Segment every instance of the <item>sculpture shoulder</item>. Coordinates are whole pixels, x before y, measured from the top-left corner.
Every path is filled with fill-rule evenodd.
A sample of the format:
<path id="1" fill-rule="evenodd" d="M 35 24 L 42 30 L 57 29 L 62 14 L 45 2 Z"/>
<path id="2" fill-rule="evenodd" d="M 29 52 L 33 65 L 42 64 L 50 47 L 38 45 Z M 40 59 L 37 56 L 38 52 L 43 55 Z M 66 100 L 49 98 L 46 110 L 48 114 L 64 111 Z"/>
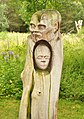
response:
<path id="1" fill-rule="evenodd" d="M 31 36 L 30 34 L 27 38 L 27 41 L 28 49 L 33 52 L 33 48 L 35 43 L 34 42 L 31 37 Z"/>
<path id="2" fill-rule="evenodd" d="M 27 37 L 27 43 L 28 43 L 32 41 L 31 35 L 30 33 Z"/>

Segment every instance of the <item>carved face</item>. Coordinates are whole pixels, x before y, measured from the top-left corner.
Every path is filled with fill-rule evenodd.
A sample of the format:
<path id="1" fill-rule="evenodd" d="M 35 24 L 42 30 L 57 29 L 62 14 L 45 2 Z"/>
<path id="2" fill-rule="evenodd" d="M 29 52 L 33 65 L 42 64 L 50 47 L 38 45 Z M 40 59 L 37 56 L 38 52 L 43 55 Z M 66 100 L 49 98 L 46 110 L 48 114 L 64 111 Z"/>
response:
<path id="1" fill-rule="evenodd" d="M 38 45 L 35 50 L 35 55 L 34 53 L 35 57 L 35 62 L 38 68 L 42 70 L 44 70 L 48 67 L 50 59 L 50 51 L 48 47 L 44 45 Z"/>
<path id="2" fill-rule="evenodd" d="M 58 12 L 52 11 L 40 11 L 36 13 L 32 16 L 30 24 L 30 30 L 32 34 L 32 38 L 34 41 L 38 41 L 39 40 L 44 39 L 48 41 L 49 41 L 55 38 L 55 35 L 57 31 L 59 26 L 58 21 L 60 18 L 57 16 L 59 16 Z"/>

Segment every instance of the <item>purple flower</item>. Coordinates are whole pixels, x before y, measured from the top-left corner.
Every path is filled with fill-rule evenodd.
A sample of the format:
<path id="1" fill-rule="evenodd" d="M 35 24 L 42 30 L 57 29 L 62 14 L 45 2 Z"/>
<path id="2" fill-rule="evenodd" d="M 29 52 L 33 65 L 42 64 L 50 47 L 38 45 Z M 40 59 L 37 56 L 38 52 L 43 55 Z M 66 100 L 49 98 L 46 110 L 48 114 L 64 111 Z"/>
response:
<path id="1" fill-rule="evenodd" d="M 13 59 L 14 53 L 13 51 L 8 51 L 9 56 L 9 60 L 11 56 Z"/>
<path id="2" fill-rule="evenodd" d="M 14 52 L 12 51 L 8 51 L 8 54 L 13 55 L 14 55 Z"/>

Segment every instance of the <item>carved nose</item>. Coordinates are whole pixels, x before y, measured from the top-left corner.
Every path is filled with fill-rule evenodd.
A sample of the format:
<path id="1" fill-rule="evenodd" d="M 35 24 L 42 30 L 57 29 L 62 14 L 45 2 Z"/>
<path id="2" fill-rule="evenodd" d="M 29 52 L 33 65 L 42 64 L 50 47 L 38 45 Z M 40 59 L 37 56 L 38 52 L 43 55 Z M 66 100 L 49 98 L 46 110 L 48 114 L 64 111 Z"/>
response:
<path id="1" fill-rule="evenodd" d="M 39 31 L 37 26 L 36 26 L 34 31 L 37 32 Z"/>

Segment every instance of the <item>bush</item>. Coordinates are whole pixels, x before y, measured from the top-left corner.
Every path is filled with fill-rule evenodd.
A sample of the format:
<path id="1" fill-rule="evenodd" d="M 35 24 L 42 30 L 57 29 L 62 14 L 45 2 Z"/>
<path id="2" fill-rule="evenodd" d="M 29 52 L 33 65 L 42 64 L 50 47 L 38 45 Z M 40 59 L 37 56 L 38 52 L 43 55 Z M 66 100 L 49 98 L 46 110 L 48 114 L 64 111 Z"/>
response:
<path id="1" fill-rule="evenodd" d="M 4 31 L 9 27 L 7 18 L 5 14 L 6 5 L 4 4 L 0 4 L 0 32 L 3 31 Z"/>
<path id="2" fill-rule="evenodd" d="M 9 97 L 14 97 L 18 99 L 20 99 L 22 94 L 22 82 L 20 76 L 21 73 L 23 69 L 25 58 L 25 51 L 26 45 L 23 44 L 22 46 L 15 46 L 13 47 L 13 51 L 7 51 L 1 52 L 0 57 L 1 61 L 0 62 L 0 94 L 1 98 L 2 96 Z"/>
<path id="3" fill-rule="evenodd" d="M 83 43 L 84 45 L 84 40 L 80 39 L 79 43 L 76 39 L 77 36 L 75 35 L 72 39 L 72 41 L 75 43 L 73 44 L 68 41 L 67 42 L 64 38 L 65 42 L 64 40 L 64 62 L 63 67 L 62 78 L 61 82 L 60 95 L 61 98 L 69 98 L 75 100 L 79 100 L 84 101 L 84 87 L 83 89 L 84 83 L 84 50 Z M 69 38 L 70 40 L 70 37 Z"/>

